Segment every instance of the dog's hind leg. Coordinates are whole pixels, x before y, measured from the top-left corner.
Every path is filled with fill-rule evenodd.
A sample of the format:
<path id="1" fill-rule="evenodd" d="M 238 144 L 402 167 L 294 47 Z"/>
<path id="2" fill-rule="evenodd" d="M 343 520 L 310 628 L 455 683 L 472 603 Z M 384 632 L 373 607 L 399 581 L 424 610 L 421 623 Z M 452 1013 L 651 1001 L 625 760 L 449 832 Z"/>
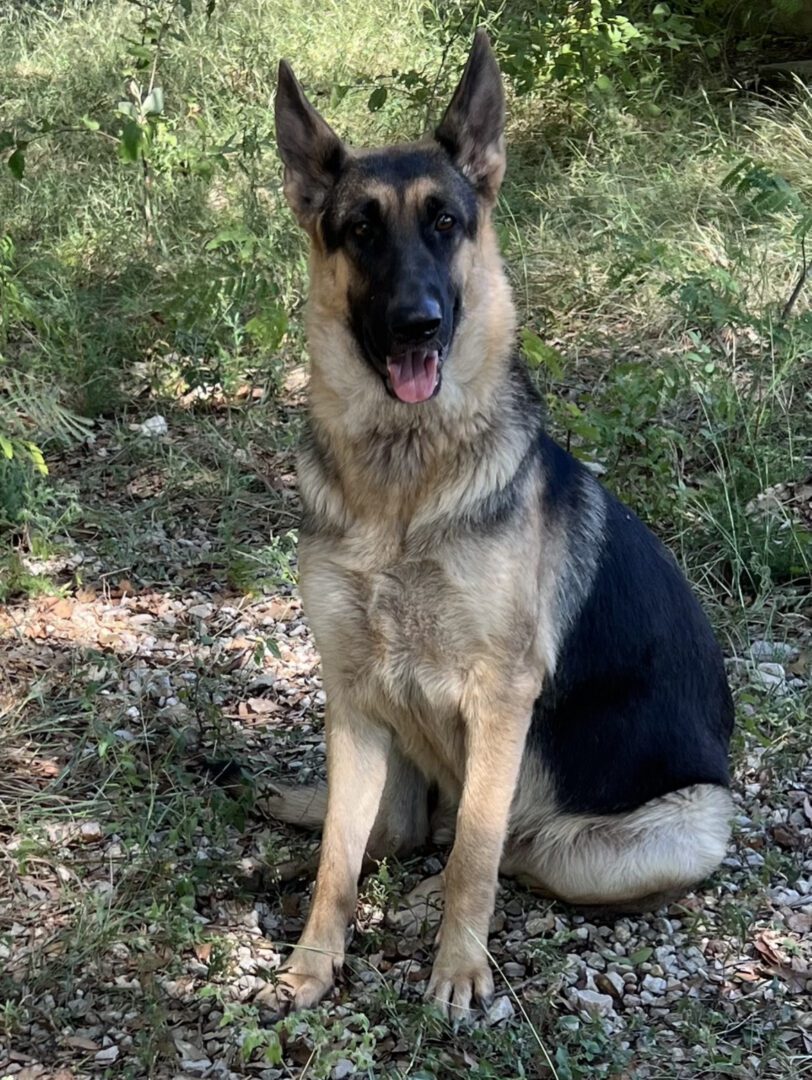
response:
<path id="1" fill-rule="evenodd" d="M 650 801 L 634 811 L 612 815 L 571 815 L 555 813 L 538 822 L 537 832 L 529 836 L 527 810 L 520 809 L 513 837 L 506 846 L 500 871 L 541 892 L 574 905 L 632 911 L 651 909 L 698 883 L 716 868 L 724 856 L 730 833 L 732 802 L 727 789 L 707 783 L 680 790 Z"/>
<path id="2" fill-rule="evenodd" d="M 316 785 L 301 786 L 273 784 L 267 788 L 268 794 L 263 794 L 257 801 L 257 806 L 261 812 L 282 822 L 298 826 L 305 829 L 316 830 L 322 827 L 326 815 L 327 799 L 327 783 L 320 783 Z"/>
<path id="3" fill-rule="evenodd" d="M 428 929 L 436 928 L 442 917 L 445 882 L 441 873 L 423 880 L 403 899 L 399 907 L 387 915 L 387 924 L 403 933 L 407 937 L 418 937 Z M 454 842 L 459 797 L 441 789 L 437 794 L 437 800 L 430 816 L 430 836 L 432 846 L 450 846 Z"/>
<path id="4" fill-rule="evenodd" d="M 429 831 L 429 810 L 428 785 L 423 774 L 394 746 L 388 756 L 387 778 L 378 813 L 367 846 L 367 855 L 376 861 L 389 855 L 403 855 L 425 844 Z M 320 830 L 324 822 L 327 806 L 327 785 L 323 783 L 313 786 L 274 785 L 271 794 L 260 800 L 260 807 L 264 812 L 280 821 L 311 830 Z"/>

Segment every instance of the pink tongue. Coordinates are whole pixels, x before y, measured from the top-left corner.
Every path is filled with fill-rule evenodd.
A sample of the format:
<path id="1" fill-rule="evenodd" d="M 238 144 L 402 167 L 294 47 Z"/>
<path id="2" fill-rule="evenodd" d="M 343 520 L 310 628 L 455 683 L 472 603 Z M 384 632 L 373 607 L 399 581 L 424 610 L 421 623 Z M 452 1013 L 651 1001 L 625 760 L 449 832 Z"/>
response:
<path id="1" fill-rule="evenodd" d="M 397 356 L 387 358 L 387 367 L 392 388 L 399 400 L 409 403 L 416 403 L 428 400 L 434 392 L 438 379 L 438 351 L 414 350 Z"/>

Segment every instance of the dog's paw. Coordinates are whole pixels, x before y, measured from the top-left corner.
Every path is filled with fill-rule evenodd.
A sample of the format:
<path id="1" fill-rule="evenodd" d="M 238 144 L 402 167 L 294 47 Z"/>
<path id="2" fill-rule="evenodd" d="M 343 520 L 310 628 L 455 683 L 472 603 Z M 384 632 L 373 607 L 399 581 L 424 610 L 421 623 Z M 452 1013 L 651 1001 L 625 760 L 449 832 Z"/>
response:
<path id="1" fill-rule="evenodd" d="M 469 959 L 452 964 L 444 961 L 441 952 L 434 965 L 426 994 L 428 1000 L 456 1025 L 472 1018 L 474 1004 L 486 1010 L 494 999 L 494 983 L 492 973 L 485 957 Z"/>
<path id="2" fill-rule="evenodd" d="M 274 981 L 259 991 L 254 1000 L 261 1010 L 270 1014 L 275 1019 L 285 1015 L 290 1012 L 310 1008 L 317 1004 L 330 990 L 333 984 L 332 975 L 326 978 L 320 975 L 306 974 L 299 974 L 292 971 L 282 971 Z"/>

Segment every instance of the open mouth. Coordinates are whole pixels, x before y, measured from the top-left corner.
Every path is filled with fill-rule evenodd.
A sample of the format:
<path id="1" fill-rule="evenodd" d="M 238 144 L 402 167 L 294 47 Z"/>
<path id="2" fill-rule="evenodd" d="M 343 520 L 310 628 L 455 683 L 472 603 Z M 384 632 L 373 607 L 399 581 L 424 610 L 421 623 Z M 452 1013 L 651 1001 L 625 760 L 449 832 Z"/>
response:
<path id="1" fill-rule="evenodd" d="M 412 404 L 427 401 L 435 394 L 439 386 L 440 376 L 440 351 L 436 346 L 412 348 L 386 358 L 388 379 L 392 392 L 400 401 Z"/>

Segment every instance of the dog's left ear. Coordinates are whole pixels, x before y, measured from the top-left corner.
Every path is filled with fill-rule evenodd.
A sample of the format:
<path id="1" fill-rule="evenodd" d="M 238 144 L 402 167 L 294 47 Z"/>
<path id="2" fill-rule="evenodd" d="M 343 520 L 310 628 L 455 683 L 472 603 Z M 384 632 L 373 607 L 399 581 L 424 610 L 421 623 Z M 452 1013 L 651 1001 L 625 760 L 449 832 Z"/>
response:
<path id="1" fill-rule="evenodd" d="M 479 28 L 461 79 L 448 108 L 435 134 L 435 138 L 447 151 L 455 164 L 471 181 L 483 197 L 490 202 L 495 201 L 504 175 L 506 162 L 504 139 L 505 103 L 501 74 L 486 32 Z"/>
<path id="2" fill-rule="evenodd" d="M 345 145 L 307 99 L 289 64 L 283 60 L 279 64 L 277 88 L 275 100 L 275 120 L 278 149 L 284 165 L 284 190 L 286 198 L 301 224 L 312 232 L 315 222 L 340 174 L 348 155 Z"/>

